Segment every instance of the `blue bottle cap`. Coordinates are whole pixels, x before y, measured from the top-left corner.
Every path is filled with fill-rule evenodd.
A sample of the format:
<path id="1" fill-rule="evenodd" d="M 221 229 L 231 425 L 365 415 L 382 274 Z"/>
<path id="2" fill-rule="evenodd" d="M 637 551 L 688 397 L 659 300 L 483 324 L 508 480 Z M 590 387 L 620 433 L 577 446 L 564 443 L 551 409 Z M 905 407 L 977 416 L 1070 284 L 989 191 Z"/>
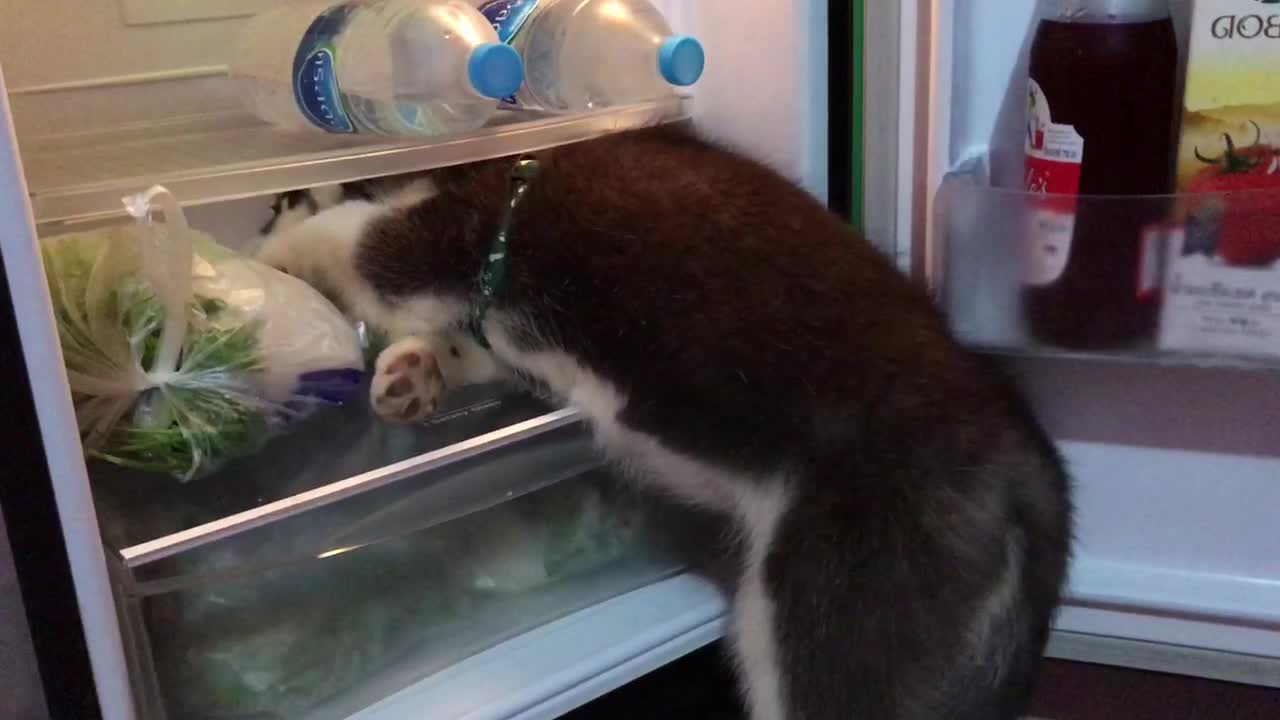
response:
<path id="1" fill-rule="evenodd" d="M 470 83 L 479 94 L 487 98 L 501 99 L 513 95 L 519 88 L 524 78 L 524 70 L 522 61 L 518 53 L 511 47 L 503 43 L 486 43 L 474 48 L 468 62 L 468 75 Z"/>
<path id="2" fill-rule="evenodd" d="M 664 40 L 659 48 L 658 66 L 661 76 L 669 83 L 676 86 L 688 86 L 694 84 L 701 76 L 705 63 L 705 54 L 701 45 L 695 38 L 685 35 L 674 35 Z"/>

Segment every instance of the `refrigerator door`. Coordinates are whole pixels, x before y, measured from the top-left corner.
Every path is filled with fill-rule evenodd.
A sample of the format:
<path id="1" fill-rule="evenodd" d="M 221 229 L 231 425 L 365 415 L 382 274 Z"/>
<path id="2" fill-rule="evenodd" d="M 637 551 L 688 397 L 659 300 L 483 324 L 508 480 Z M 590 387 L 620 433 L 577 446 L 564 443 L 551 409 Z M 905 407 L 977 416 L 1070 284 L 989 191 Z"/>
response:
<path id="1" fill-rule="evenodd" d="M 0 252 L 5 290 L 0 296 L 5 365 L 12 380 L 7 387 L 3 473 L 0 495 L 34 642 L 46 701 L 53 717 L 96 717 L 99 713 L 108 718 L 132 717 L 132 704 L 122 643 L 84 464 L 47 289 L 41 269 L 35 231 L 5 91 L 4 74 L 0 68 Z"/>
<path id="2" fill-rule="evenodd" d="M 1057 439 L 1075 477 L 1078 512 L 1077 543 L 1067 604 L 1059 616 L 1052 652 L 1068 657 L 1280 685 L 1280 555 L 1280 528 L 1271 509 L 1280 504 L 1280 401 L 1280 373 L 1209 367 L 1158 367 L 1119 355 L 1121 361 L 1031 355 L 1008 363 L 1031 397 L 1042 421 Z M 939 189 L 948 173 L 956 170 L 981 187 L 1020 187 L 1026 60 L 1039 4 L 988 0 L 905 0 L 887 23 L 897 31 L 868 37 L 868 68 L 899 66 L 895 84 L 868 78 L 868 113 L 866 147 L 894 144 L 898 157 L 881 159 L 897 176 L 866 193 L 896 191 L 895 212 L 880 225 L 893 239 L 903 266 L 935 281 L 949 259 L 939 216 L 960 222 L 971 208 L 939 207 Z M 1004 306 L 989 302 L 984 320 L 997 323 Z M 1175 19 L 1184 30 L 1188 3 L 1174 2 Z M 986 252 L 979 240 L 992 229 L 975 227 L 973 252 Z"/>

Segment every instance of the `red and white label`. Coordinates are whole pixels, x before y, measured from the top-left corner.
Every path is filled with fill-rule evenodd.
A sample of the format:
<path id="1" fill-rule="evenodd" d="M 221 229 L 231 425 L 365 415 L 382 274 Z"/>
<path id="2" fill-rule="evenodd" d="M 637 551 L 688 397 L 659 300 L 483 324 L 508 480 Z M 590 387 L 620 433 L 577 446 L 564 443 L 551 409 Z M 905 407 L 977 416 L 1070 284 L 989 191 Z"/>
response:
<path id="1" fill-rule="evenodd" d="M 1158 301 L 1160 288 L 1163 282 L 1165 271 L 1166 247 L 1173 236 L 1183 233 L 1181 227 L 1173 224 L 1157 223 L 1144 227 L 1141 232 L 1139 255 L 1136 271 L 1135 285 L 1137 299 L 1144 301 Z"/>
<path id="2" fill-rule="evenodd" d="M 1049 103 L 1037 82 L 1031 78 L 1029 85 L 1025 144 L 1025 190 L 1045 196 L 1031 201 L 1023 281 L 1032 285 L 1045 285 L 1056 281 L 1065 269 L 1070 253 L 1074 224 L 1076 197 L 1079 190 L 1082 163 L 1084 155 L 1084 140 L 1071 125 L 1054 123 Z"/>

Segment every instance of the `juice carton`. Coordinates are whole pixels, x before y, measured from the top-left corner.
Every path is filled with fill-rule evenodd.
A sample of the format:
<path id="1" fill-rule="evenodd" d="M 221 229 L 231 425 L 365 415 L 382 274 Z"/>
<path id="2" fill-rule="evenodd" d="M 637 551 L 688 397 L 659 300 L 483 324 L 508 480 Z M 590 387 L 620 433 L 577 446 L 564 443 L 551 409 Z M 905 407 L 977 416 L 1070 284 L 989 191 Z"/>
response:
<path id="1" fill-rule="evenodd" d="M 1176 164 L 1183 222 L 1172 234 L 1166 271 L 1165 296 L 1158 343 L 1164 349 L 1280 356 L 1280 70 L 1280 0 L 1197 0 L 1193 4 L 1183 121 Z"/>

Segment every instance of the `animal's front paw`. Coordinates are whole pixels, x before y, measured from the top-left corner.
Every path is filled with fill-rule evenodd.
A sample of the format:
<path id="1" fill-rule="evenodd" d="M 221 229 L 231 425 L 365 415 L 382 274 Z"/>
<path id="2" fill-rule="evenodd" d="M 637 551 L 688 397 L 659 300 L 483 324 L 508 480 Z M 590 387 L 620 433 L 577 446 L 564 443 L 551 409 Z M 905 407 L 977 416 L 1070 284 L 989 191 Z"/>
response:
<path id="1" fill-rule="evenodd" d="M 370 391 L 373 410 L 382 419 L 390 422 L 409 423 L 421 421 L 435 412 L 445 388 L 444 380 L 435 356 L 427 343 L 415 336 L 396 341 L 383 350 L 377 358 Z"/>

